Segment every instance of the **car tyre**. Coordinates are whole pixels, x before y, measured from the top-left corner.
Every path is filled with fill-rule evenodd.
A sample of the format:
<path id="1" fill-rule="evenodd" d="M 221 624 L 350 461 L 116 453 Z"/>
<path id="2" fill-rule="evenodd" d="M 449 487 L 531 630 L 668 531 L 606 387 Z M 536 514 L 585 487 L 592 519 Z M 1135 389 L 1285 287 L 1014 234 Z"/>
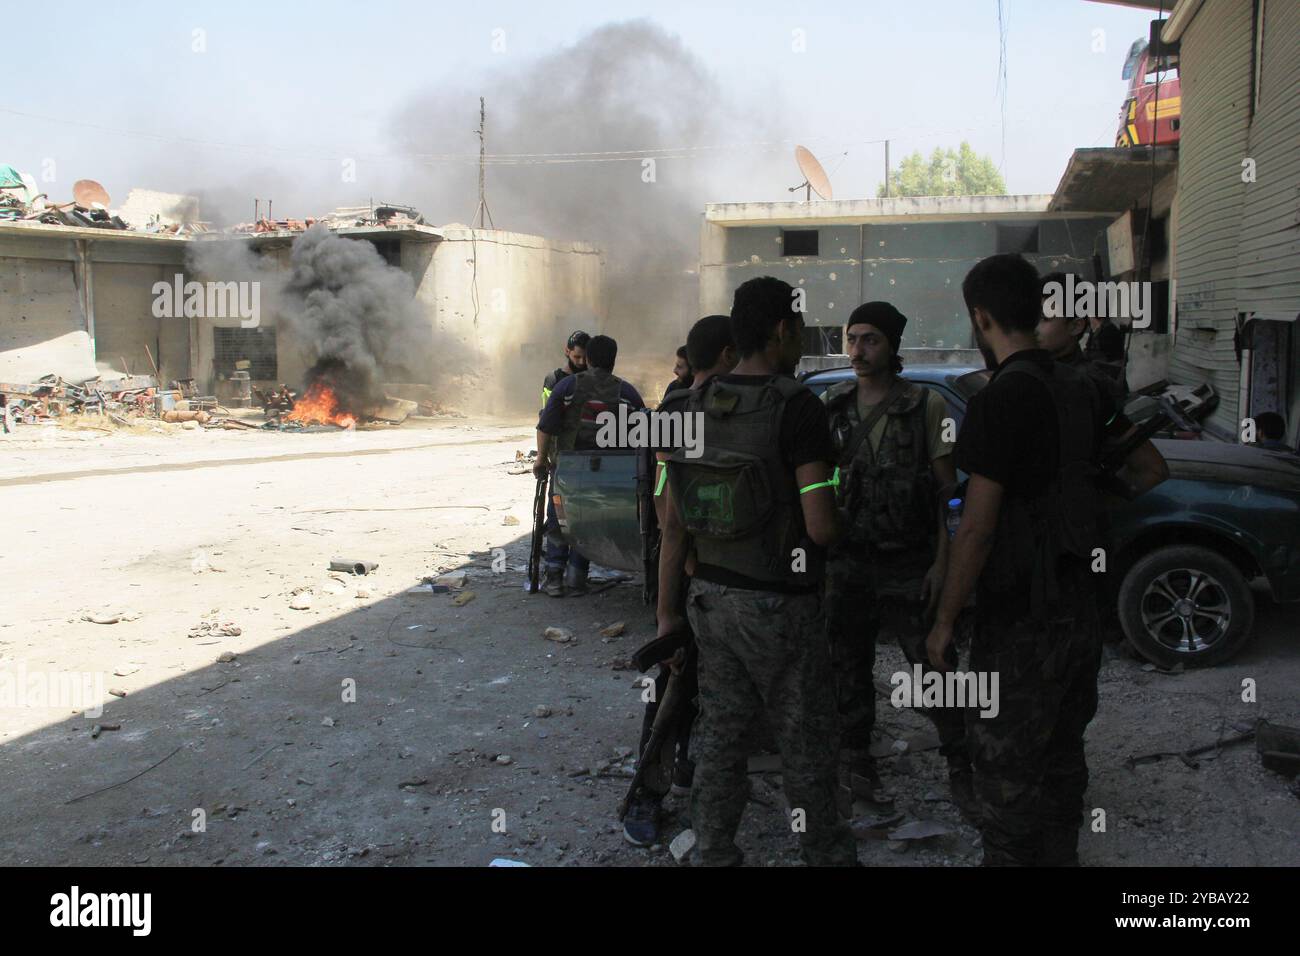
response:
<path id="1" fill-rule="evenodd" d="M 1125 575 L 1118 594 L 1118 615 L 1128 641 L 1140 655 L 1159 666 L 1169 668 L 1181 663 L 1186 667 L 1213 666 L 1229 659 L 1247 643 L 1253 628 L 1254 600 L 1242 571 L 1226 557 L 1206 547 L 1187 545 L 1161 547 L 1137 561 Z"/>

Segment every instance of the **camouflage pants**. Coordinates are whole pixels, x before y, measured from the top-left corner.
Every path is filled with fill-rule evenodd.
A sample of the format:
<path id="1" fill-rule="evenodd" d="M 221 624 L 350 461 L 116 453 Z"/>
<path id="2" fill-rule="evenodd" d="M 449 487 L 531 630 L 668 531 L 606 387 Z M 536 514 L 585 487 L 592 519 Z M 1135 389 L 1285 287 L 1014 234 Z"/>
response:
<path id="1" fill-rule="evenodd" d="M 980 801 L 985 865 L 1077 865 L 1077 841 L 1088 777 L 1084 751 L 1084 733 L 1098 706 L 1097 680 L 1101 650 L 1096 623 L 1083 617 L 1076 621 L 1050 624 L 978 622 L 971 650 L 970 670 L 999 674 L 999 710 L 995 717 L 981 718 L 976 711 L 967 712 L 967 734 L 975 771 L 975 790 Z"/>
<path id="2" fill-rule="evenodd" d="M 853 865 L 856 861 L 856 843 L 837 811 L 835 800 L 837 743 L 833 707 L 825 691 L 830 678 L 820 597 L 738 589 L 694 579 L 688 592 L 687 611 L 699 651 L 700 714 L 691 744 L 696 767 L 690 808 L 701 860 L 706 865 L 736 865 L 744 859 L 734 840 L 748 797 L 747 755 L 743 742 L 749 727 L 765 713 L 781 754 L 785 793 L 792 809 L 802 810 L 801 855 L 809 865 Z"/>
<path id="3" fill-rule="evenodd" d="M 882 626 L 896 637 L 909 665 L 922 664 L 923 674 L 933 671 L 923 645 L 929 629 L 923 624 L 921 603 L 896 594 L 879 594 L 877 578 L 871 563 L 841 555 L 828 562 L 825 589 L 826 627 L 830 648 L 843 748 L 850 750 L 869 750 L 876 717 L 876 694 L 874 674 L 877 640 Z M 963 766 L 967 763 L 964 713 L 953 709 L 927 708 L 922 712 L 935 724 L 943 752 L 953 764 Z"/>

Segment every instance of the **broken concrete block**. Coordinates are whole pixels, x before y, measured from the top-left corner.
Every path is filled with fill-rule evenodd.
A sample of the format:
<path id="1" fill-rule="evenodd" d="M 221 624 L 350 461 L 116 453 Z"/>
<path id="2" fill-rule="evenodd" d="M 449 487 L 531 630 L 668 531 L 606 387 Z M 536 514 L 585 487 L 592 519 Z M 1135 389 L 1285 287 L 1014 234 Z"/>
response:
<path id="1" fill-rule="evenodd" d="M 688 856 L 695 846 L 696 838 L 693 830 L 687 829 L 674 838 L 669 845 L 669 849 L 676 862 L 681 863 Z"/>
<path id="2" fill-rule="evenodd" d="M 300 610 L 304 610 L 309 609 L 312 605 L 313 599 L 311 591 L 302 591 L 292 596 L 289 605 L 291 609 Z"/>
<path id="3" fill-rule="evenodd" d="M 467 577 L 465 571 L 458 571 L 439 575 L 434 579 L 435 583 L 456 589 L 464 587 Z"/>

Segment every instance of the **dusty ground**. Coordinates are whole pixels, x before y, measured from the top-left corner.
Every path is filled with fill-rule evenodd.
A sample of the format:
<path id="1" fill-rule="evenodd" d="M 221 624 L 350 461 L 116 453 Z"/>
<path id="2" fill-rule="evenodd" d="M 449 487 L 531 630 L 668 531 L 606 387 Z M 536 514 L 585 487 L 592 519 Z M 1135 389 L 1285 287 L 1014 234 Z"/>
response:
<path id="1" fill-rule="evenodd" d="M 446 420 L 371 433 L 295 435 L 188 431 L 125 436 L 54 429 L 0 440 L 0 559 L 6 574 L 0 618 L 0 676 L 86 673 L 128 696 L 108 699 L 102 717 L 82 716 L 88 701 L 0 708 L 0 863 L 123 865 L 383 863 L 485 864 L 499 856 L 541 865 L 675 865 L 665 849 L 639 850 L 624 844 L 614 818 L 639 730 L 641 705 L 635 672 L 611 666 L 652 634 L 636 581 L 584 598 L 558 601 L 522 591 L 533 481 L 507 472 L 516 452 L 532 447 L 531 424 Z M 1106 810 L 1106 832 L 1085 832 L 1082 854 L 1090 864 L 1300 865 L 1300 806 L 1284 779 L 1262 769 L 1252 744 L 1230 748 L 1193 769 L 1173 758 L 1127 770 L 1126 756 L 1208 743 L 1258 715 L 1300 727 L 1300 631 L 1296 611 L 1261 600 L 1257 640 L 1224 668 L 1172 676 L 1148 671 L 1125 655 L 1109 654 L 1101 676 L 1101 710 L 1088 739 L 1093 778 L 1087 805 Z M 944 770 L 922 716 L 881 705 L 882 749 L 908 739 L 912 753 L 882 761 L 905 819 L 935 819 L 953 830 L 922 845 L 863 839 L 860 857 L 871 865 L 967 865 L 979 862 L 977 835 L 945 800 Z M 796 859 L 776 773 L 757 771 L 741 842 L 751 862 L 791 863 Z M 457 608 L 450 594 L 407 594 L 425 574 L 462 567 L 477 598 Z M 378 561 L 378 571 L 364 579 L 326 573 L 330 557 Z M 540 636 L 550 624 L 572 628 L 578 642 L 560 646 Z M 891 646 L 877 664 L 882 681 L 903 662 Z M 135 617 L 112 625 L 81 620 L 106 611 Z M 1258 682 L 1258 704 L 1240 700 L 1245 676 Z M 238 637 L 202 631 L 203 623 L 237 625 Z M 600 626 L 626 621 L 624 635 L 604 641 Z M 507 571 L 492 572 L 493 548 L 506 549 Z M 310 608 L 290 608 L 296 590 L 310 589 Z M 677 814 L 664 826 L 667 840 L 684 826 Z M 94 723 L 121 725 L 91 738 Z"/>

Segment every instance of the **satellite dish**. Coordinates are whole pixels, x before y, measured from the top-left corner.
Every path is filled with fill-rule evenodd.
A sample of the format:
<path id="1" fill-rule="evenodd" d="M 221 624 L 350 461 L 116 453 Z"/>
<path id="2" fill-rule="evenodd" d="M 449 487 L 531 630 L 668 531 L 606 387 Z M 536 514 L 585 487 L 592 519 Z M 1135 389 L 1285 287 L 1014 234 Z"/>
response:
<path id="1" fill-rule="evenodd" d="M 88 209 L 97 208 L 107 209 L 110 203 L 110 197 L 102 185 L 92 180 L 84 179 L 76 181 L 73 185 L 73 196 L 77 206 Z"/>
<path id="2" fill-rule="evenodd" d="M 811 151 L 801 145 L 797 145 L 795 151 L 795 157 L 798 167 L 805 178 L 804 182 L 794 187 L 790 187 L 789 191 L 793 192 L 801 188 L 806 190 L 805 201 L 810 201 L 812 192 L 816 192 L 820 199 L 833 200 L 833 193 L 829 179 L 821 164 Z"/>

